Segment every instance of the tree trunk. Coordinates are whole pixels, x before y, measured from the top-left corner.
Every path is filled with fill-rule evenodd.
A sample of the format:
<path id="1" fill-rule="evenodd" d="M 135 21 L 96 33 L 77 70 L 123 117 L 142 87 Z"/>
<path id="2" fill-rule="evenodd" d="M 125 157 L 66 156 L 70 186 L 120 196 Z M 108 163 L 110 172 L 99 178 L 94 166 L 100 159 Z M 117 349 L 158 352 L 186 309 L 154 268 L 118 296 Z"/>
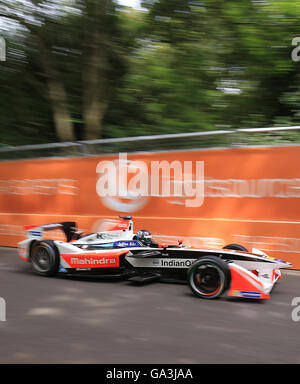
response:
<path id="1" fill-rule="evenodd" d="M 107 109 L 108 104 L 107 95 L 108 57 L 107 59 L 109 40 L 108 36 L 109 24 L 109 19 L 108 14 L 113 4 L 111 0 L 102 0 L 101 2 L 97 1 L 92 1 L 88 4 L 93 7 L 85 9 L 87 13 L 86 18 L 84 41 L 85 51 L 85 68 L 83 72 L 83 117 L 85 128 L 85 137 L 90 140 L 100 138 L 101 136 L 101 125 Z"/>
<path id="2" fill-rule="evenodd" d="M 53 117 L 58 138 L 61 141 L 75 141 L 74 134 L 73 125 L 71 121 L 71 117 L 68 110 L 67 105 L 67 96 L 64 87 L 61 83 L 56 80 L 50 77 L 48 78 L 49 98 L 52 105 Z"/>
<path id="3" fill-rule="evenodd" d="M 91 102 L 84 106 L 83 116 L 85 124 L 86 133 L 85 136 L 87 140 L 92 140 L 101 137 L 101 124 L 105 114 L 107 108 L 107 104 L 101 101 L 99 97 L 94 97 Z"/>
<path id="4" fill-rule="evenodd" d="M 38 43 L 40 50 L 41 56 L 41 60 L 47 80 L 48 90 L 48 98 L 51 103 L 56 132 L 59 141 L 74 141 L 75 139 L 74 129 L 70 113 L 68 109 L 68 99 L 66 90 L 62 82 L 59 77 L 59 72 L 56 67 L 56 63 L 54 59 L 49 51 L 46 47 L 43 41 L 38 37 Z"/>
<path id="5" fill-rule="evenodd" d="M 87 67 L 83 74 L 83 118 L 85 126 L 85 135 L 86 139 L 96 139 L 101 137 L 101 125 L 107 108 L 106 91 L 106 84 L 107 80 L 106 77 L 107 63 L 106 52 L 104 47 L 105 41 L 105 36 L 97 31 L 96 30 L 94 38 L 94 44 L 92 45 L 90 55 L 88 55 L 88 60 Z"/>
<path id="6" fill-rule="evenodd" d="M 24 19 L 16 14 L 11 15 L 4 13 L 5 14 L 0 13 L 0 16 L 7 17 L 19 22 L 23 26 L 28 29 L 36 40 L 40 55 L 40 60 L 47 80 L 48 90 L 47 95 L 52 107 L 53 117 L 58 138 L 61 141 L 71 141 L 75 140 L 73 125 L 71 118 L 71 115 L 68 109 L 67 94 L 66 90 L 60 78 L 59 68 L 57 68 L 55 57 L 52 56 L 51 47 L 48 48 L 40 33 L 41 28 L 27 22 L 25 18 Z"/>

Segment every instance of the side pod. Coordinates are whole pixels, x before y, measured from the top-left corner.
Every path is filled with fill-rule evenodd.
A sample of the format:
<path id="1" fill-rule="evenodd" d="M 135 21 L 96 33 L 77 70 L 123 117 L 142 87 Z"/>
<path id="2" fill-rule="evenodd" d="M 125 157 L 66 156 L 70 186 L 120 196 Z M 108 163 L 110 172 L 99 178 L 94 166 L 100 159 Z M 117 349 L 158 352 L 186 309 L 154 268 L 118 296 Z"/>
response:
<path id="1" fill-rule="evenodd" d="M 244 268 L 234 263 L 230 263 L 229 266 L 231 274 L 231 284 L 229 289 L 228 296 L 245 298 L 262 299 L 270 299 L 269 291 L 256 275 Z"/>

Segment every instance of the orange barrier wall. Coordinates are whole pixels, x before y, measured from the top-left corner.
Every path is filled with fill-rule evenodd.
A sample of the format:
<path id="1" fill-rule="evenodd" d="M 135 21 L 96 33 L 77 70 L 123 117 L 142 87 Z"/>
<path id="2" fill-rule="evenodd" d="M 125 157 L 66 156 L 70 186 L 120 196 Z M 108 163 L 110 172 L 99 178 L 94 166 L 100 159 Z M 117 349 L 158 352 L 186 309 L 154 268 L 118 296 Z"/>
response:
<path id="1" fill-rule="evenodd" d="M 0 244 L 4 246 L 14 246 L 24 238 L 23 225 L 43 224 L 67 220 L 77 221 L 80 229 L 87 231 L 95 231 L 103 229 L 106 224 L 106 219 L 113 220 L 120 214 L 130 214 L 134 217 L 135 229 L 147 228 L 160 239 L 173 242 L 178 238 L 184 239 L 187 243 L 202 246 L 222 246 L 228 243 L 240 243 L 250 249 L 254 247 L 264 250 L 272 256 L 291 261 L 296 269 L 300 269 L 300 179 L 299 174 L 300 146 L 254 148 L 135 154 L 128 154 L 128 162 L 117 163 L 118 156 L 109 156 L 82 158 L 50 159 L 0 162 Z M 184 170 L 184 161 L 192 163 L 191 178 L 195 181 L 196 161 L 204 161 L 204 200 L 195 207 L 187 206 L 188 197 L 162 196 L 162 190 L 155 196 L 135 198 L 131 196 L 115 197 L 99 197 L 100 162 L 113 160 L 119 166 L 130 165 L 134 161 L 144 161 L 148 170 L 148 180 L 151 176 L 151 162 L 166 160 L 170 163 L 177 160 Z M 172 174 L 171 189 L 181 181 Z M 128 184 L 132 179 L 133 173 L 128 175 Z"/>

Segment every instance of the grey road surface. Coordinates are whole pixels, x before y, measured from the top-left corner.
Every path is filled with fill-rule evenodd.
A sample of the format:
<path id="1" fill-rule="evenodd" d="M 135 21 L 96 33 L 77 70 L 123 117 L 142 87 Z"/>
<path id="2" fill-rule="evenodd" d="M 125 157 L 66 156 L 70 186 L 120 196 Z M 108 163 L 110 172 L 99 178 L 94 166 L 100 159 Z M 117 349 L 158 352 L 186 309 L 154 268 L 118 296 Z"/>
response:
<path id="1" fill-rule="evenodd" d="M 15 249 L 0 248 L 0 296 L 6 300 L 6 322 L 0 322 L 0 363 L 168 363 L 300 363 L 300 322 L 292 321 L 292 311 L 297 309 L 291 305 L 293 297 L 300 297 L 300 274 L 293 271 L 286 273 L 282 281 L 275 287 L 270 300 L 264 302 L 224 298 L 212 301 L 202 300 L 194 296 L 186 285 L 161 283 L 137 287 L 125 281 L 118 282 L 69 278 L 47 278 L 38 276 L 31 272 L 30 266 L 18 259 Z"/>

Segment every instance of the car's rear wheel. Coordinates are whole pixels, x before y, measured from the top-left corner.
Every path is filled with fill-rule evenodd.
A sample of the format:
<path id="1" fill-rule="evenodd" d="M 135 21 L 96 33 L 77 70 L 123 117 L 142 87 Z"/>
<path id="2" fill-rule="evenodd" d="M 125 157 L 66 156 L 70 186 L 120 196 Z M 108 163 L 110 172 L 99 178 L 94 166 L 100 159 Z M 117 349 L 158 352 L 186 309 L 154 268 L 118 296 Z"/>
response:
<path id="1" fill-rule="evenodd" d="M 225 246 L 224 245 L 223 249 L 234 250 L 245 252 L 248 252 L 248 250 L 243 246 L 239 244 L 229 244 Z"/>
<path id="2" fill-rule="evenodd" d="M 49 240 L 45 240 L 37 243 L 32 247 L 30 260 L 34 271 L 39 274 L 43 276 L 53 276 L 57 273 L 59 266 L 59 255 L 56 247 L 53 241 Z"/>
<path id="3" fill-rule="evenodd" d="M 224 291 L 228 288 L 231 279 L 230 270 L 227 263 L 223 260 L 215 256 L 206 256 L 201 258 L 190 267 L 188 271 L 188 283 L 192 291 L 198 296 L 202 298 L 209 299 L 213 299 L 217 298 L 222 295 Z"/>

